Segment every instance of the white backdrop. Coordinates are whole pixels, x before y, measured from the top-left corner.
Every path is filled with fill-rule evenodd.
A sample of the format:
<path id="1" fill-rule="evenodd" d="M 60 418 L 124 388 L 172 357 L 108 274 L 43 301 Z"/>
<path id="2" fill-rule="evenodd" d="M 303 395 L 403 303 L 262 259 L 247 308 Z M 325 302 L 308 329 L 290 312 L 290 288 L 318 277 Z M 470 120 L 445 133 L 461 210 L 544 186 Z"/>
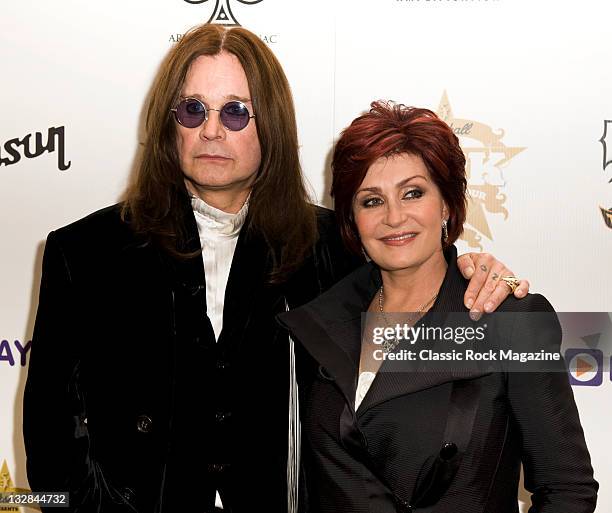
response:
<path id="1" fill-rule="evenodd" d="M 607 226 L 602 210 L 612 208 L 612 156 L 612 122 L 602 145 L 605 120 L 612 120 L 612 48 L 609 32 L 612 8 L 607 0 L 437 0 L 263 0 L 251 6 L 236 0 L 209 0 L 197 5 L 181 0 L 82 1 L 5 0 L 0 19 L 0 61 L 2 68 L 0 143 L 0 391 L 0 489 L 27 488 L 20 413 L 28 350 L 19 351 L 30 340 L 36 307 L 43 246 L 47 232 L 119 199 L 138 151 L 144 100 L 162 57 L 185 29 L 206 21 L 221 9 L 265 40 L 283 64 L 293 88 L 298 114 L 302 162 L 316 201 L 329 206 L 329 154 L 337 134 L 374 99 L 391 99 L 436 110 L 458 132 L 469 160 L 472 201 L 465 240 L 459 249 L 493 252 L 520 275 L 530 278 L 533 291 L 544 293 L 559 311 L 612 311 L 612 220 Z M 600 386 L 574 386 L 597 477 L 602 485 L 598 512 L 612 511 L 609 429 L 612 380 L 607 370 Z M 35 156 L 36 132 L 41 133 L 38 147 L 52 150 L 27 159 L 26 148 Z M 32 133 L 28 145 L 13 143 Z M 47 145 L 50 128 L 55 133 L 53 146 Z"/>

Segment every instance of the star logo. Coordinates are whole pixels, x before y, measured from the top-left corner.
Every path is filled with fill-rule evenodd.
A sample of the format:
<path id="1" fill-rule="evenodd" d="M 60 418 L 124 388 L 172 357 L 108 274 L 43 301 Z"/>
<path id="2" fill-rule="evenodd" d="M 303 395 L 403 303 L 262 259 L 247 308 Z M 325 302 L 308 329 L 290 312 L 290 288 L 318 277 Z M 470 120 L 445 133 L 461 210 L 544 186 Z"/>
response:
<path id="1" fill-rule="evenodd" d="M 473 120 L 455 117 L 446 91 L 444 91 L 437 112 L 438 116 L 449 125 L 459 139 L 466 158 L 466 174 L 469 194 L 467 215 L 463 233 L 461 237 L 471 248 L 483 249 L 481 242 L 483 237 L 493 241 L 493 236 L 488 219 L 488 214 L 502 214 L 506 220 L 509 212 L 505 206 L 507 196 L 502 192 L 506 182 L 503 170 L 513 158 L 527 148 L 521 147 L 513 147 L 505 145 L 502 140 L 505 134 L 503 129 L 494 130 L 490 125 Z"/>
<path id="2" fill-rule="evenodd" d="M 15 488 L 13 482 L 5 459 L 0 470 L 0 494 L 19 493 L 29 493 L 30 489 Z M 0 512 L 5 513 L 11 512 L 12 513 L 19 513 L 19 507 L 9 504 L 0 504 Z M 41 510 L 38 508 L 32 508 L 38 511 Z"/>
<path id="3" fill-rule="evenodd" d="M 230 0 L 215 0 L 215 6 L 212 14 L 207 23 L 218 24 L 226 26 L 238 26 L 240 25 L 233 13 L 230 4 Z M 264 0 L 236 0 L 243 4 L 251 5 L 259 3 Z M 195 4 L 199 4 L 207 2 L 209 0 L 184 0 L 188 3 Z"/>

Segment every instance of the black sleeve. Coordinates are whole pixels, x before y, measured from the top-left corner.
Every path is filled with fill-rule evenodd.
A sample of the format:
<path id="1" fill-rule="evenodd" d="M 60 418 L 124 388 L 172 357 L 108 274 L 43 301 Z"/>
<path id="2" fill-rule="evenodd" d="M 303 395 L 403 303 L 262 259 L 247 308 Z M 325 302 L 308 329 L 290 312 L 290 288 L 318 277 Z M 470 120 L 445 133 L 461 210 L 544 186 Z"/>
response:
<path id="1" fill-rule="evenodd" d="M 594 479 L 590 459 L 573 394 L 563 362 L 560 362 L 559 370 L 543 372 L 508 372 L 508 395 L 513 415 L 522 436 L 522 456 L 525 488 L 532 493 L 532 505 L 528 513 L 591 513 L 595 509 L 598 485 Z M 524 313 L 517 318 L 512 338 L 516 340 L 533 340 L 533 335 L 537 336 L 537 346 L 559 351 L 561 340 L 561 328 L 551 305 L 543 296 L 529 295 L 530 310 L 537 312 L 549 312 L 550 315 L 538 313 L 532 316 Z"/>
<path id="2" fill-rule="evenodd" d="M 53 231 L 48 237 L 44 253 L 39 302 L 31 348 L 28 375 L 25 388 L 23 410 L 23 430 L 27 462 L 27 474 L 31 490 L 48 492 L 61 491 L 70 493 L 70 511 L 94 511 L 90 507 L 94 496 L 95 466 L 89 455 L 89 440 L 86 421 L 86 414 L 79 385 L 80 357 L 80 347 L 85 341 L 79 326 L 79 306 L 70 274 L 70 269 L 56 235 Z"/>

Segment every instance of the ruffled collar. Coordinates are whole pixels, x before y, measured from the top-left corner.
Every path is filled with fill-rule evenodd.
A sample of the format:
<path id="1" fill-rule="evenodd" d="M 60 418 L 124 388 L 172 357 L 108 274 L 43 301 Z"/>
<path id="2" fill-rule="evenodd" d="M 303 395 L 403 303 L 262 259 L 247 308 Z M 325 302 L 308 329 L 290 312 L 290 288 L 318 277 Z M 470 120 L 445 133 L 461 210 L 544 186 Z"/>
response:
<path id="1" fill-rule="evenodd" d="M 237 236 L 245 221 L 248 211 L 249 197 L 239 211 L 234 214 L 225 212 L 210 205 L 204 202 L 201 198 L 191 195 L 191 203 L 198 225 L 208 233 L 228 237 L 233 237 Z"/>

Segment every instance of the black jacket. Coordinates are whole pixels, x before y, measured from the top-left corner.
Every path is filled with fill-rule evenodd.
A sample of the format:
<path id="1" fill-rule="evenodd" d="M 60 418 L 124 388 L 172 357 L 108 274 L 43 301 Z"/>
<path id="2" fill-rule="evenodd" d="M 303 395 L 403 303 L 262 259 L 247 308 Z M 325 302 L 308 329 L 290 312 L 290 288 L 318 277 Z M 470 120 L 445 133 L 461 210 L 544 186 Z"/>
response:
<path id="1" fill-rule="evenodd" d="M 526 489 L 533 493 L 531 513 L 589 513 L 595 509 L 597 489 L 575 403 L 564 368 L 556 372 L 495 372 L 479 364 L 424 372 L 402 372 L 385 361 L 356 413 L 354 407 L 361 341 L 361 313 L 367 310 L 381 283 L 380 273 L 372 263 L 364 265 L 311 303 L 279 316 L 282 323 L 290 330 L 296 343 L 303 437 L 303 456 L 309 512 L 389 513 L 399 511 L 433 511 L 439 513 L 516 513 L 520 469 L 522 461 Z M 506 337 L 558 351 L 561 338 L 560 328 L 551 305 L 540 295 L 530 295 L 520 301 L 511 296 L 499 307 L 497 321 L 488 320 L 494 342 Z M 427 317 L 441 315 L 444 320 L 450 312 L 466 312 L 462 299 L 467 285 L 456 266 L 456 250 L 447 251 L 448 270 L 437 299 Z M 526 316 L 520 312 L 549 312 L 542 317 Z"/>
<path id="2" fill-rule="evenodd" d="M 269 248 L 256 230 L 247 231 L 249 216 L 239 236 L 225 295 L 223 330 L 217 343 L 206 310 L 205 277 L 201 255 L 182 262 L 170 257 L 152 243 L 134 233 L 120 217 L 120 206 L 111 206 L 50 234 L 45 248 L 41 289 L 24 400 L 24 433 L 29 483 L 34 491 L 70 491 L 72 512 L 200 512 L 212 510 L 217 479 L 223 479 L 235 513 L 267 507 L 269 511 L 285 511 L 288 408 L 288 347 L 286 334 L 275 321 L 276 314 L 285 310 L 285 298 L 293 308 L 313 299 L 359 264 L 345 253 L 331 211 L 317 207 L 319 240 L 312 254 L 284 285 L 265 284 L 271 261 Z M 189 218 L 192 249 L 200 249 L 197 228 L 192 212 Z"/>

